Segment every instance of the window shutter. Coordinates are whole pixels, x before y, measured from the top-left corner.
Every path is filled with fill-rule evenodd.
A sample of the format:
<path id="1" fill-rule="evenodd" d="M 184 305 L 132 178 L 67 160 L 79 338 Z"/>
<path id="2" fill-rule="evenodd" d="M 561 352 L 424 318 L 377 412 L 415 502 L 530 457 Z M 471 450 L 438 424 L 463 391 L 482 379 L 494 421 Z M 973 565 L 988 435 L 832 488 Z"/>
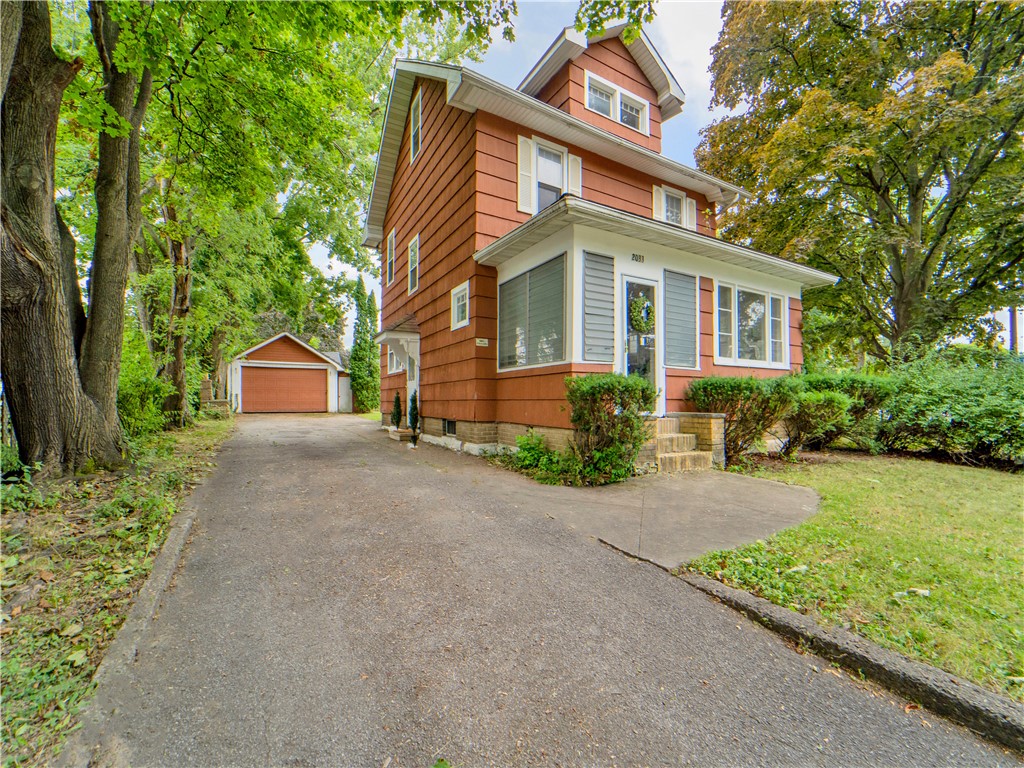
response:
<path id="1" fill-rule="evenodd" d="M 580 157 L 570 154 L 568 157 L 568 192 L 573 195 L 582 198 L 582 161 Z"/>
<path id="2" fill-rule="evenodd" d="M 564 306 L 565 284 L 564 254 L 532 270 L 529 274 L 527 341 L 527 364 L 549 363 L 562 360 L 564 356 L 564 333 L 565 319 Z"/>
<path id="3" fill-rule="evenodd" d="M 696 200 L 686 197 L 684 202 L 685 212 L 684 226 L 688 229 L 695 230 L 697 229 L 697 211 Z"/>
<path id="4" fill-rule="evenodd" d="M 612 362 L 614 358 L 614 262 L 612 258 L 584 252 L 584 360 L 599 362 Z"/>
<path id="5" fill-rule="evenodd" d="M 656 220 L 665 220 L 664 192 L 663 189 L 659 186 L 653 186 L 652 218 Z"/>
<path id="6" fill-rule="evenodd" d="M 696 277 L 665 270 L 665 357 L 666 365 L 675 367 L 692 368 L 697 367 L 697 333 L 696 318 L 697 312 Z"/>
<path id="7" fill-rule="evenodd" d="M 534 173 L 533 168 L 534 148 L 533 141 L 523 136 L 518 136 L 518 191 L 517 206 L 519 211 L 531 214 L 536 213 Z"/>

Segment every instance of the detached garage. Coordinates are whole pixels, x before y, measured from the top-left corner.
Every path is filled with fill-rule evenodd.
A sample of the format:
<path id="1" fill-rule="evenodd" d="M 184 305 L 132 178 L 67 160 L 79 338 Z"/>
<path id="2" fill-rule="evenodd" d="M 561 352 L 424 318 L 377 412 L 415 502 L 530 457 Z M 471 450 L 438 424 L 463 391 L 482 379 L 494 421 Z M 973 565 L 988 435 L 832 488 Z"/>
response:
<path id="1" fill-rule="evenodd" d="M 228 384 L 229 396 L 233 410 L 240 413 L 305 413 L 351 411 L 351 392 L 348 373 L 342 369 L 340 354 L 317 351 L 289 333 L 281 333 L 245 351 L 233 360 L 229 369 Z"/>

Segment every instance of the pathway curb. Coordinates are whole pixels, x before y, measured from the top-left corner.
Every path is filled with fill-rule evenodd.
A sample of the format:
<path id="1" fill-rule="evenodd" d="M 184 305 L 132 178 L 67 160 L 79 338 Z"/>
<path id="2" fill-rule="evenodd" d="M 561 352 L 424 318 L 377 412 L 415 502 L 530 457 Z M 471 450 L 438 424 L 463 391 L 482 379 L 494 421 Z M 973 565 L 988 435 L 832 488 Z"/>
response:
<path id="1" fill-rule="evenodd" d="M 777 633 L 806 645 L 816 654 L 858 673 L 921 705 L 1006 747 L 1024 753 L 1024 706 L 972 683 L 923 663 L 910 660 L 895 652 L 883 648 L 844 629 L 822 627 L 809 617 L 695 573 L 683 571 L 678 577 L 693 587 L 717 599 Z"/>
<path id="2" fill-rule="evenodd" d="M 193 526 L 197 510 L 189 501 L 183 501 L 180 511 L 172 518 L 170 529 L 148 577 L 137 595 L 126 619 L 106 652 L 93 677 L 92 681 L 98 691 L 108 679 L 129 675 L 129 669 L 137 655 L 141 638 L 156 614 L 161 599 L 176 571 Z M 105 702 L 95 695 L 81 711 L 79 717 L 80 728 L 70 735 L 57 760 L 57 765 L 63 768 L 87 768 L 94 763 L 94 756 L 102 751 L 102 729 L 110 711 L 116 706 L 116 702 Z"/>

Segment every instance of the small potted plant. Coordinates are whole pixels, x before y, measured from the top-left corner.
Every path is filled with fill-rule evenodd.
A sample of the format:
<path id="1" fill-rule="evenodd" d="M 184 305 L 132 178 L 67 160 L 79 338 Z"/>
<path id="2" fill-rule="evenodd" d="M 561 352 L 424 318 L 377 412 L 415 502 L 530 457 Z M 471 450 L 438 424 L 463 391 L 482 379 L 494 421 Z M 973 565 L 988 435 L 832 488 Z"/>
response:
<path id="1" fill-rule="evenodd" d="M 409 427 L 411 431 L 410 439 L 411 447 L 415 448 L 418 442 L 419 430 L 418 432 L 419 422 L 418 395 L 417 392 L 413 392 L 410 399 L 408 418 Z"/>

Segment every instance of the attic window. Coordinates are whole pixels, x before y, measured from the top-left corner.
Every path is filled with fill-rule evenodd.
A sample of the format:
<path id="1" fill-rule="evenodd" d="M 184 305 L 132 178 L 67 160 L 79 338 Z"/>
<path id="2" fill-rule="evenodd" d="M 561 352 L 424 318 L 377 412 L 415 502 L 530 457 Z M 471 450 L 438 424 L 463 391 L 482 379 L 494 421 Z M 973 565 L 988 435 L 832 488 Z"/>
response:
<path id="1" fill-rule="evenodd" d="M 649 102 L 587 71 L 586 76 L 587 98 L 586 108 L 645 135 L 649 135 L 649 117 L 650 107 Z"/>

